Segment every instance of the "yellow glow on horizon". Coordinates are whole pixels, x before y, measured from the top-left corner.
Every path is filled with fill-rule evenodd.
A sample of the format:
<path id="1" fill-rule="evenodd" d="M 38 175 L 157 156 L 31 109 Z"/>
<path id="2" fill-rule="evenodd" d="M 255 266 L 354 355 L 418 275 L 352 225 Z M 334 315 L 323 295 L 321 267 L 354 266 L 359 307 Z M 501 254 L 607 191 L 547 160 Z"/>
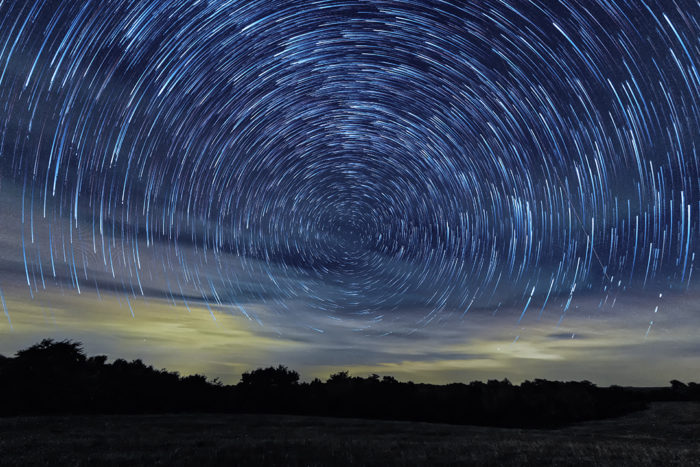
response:
<path id="1" fill-rule="evenodd" d="M 646 338 L 644 332 L 622 318 L 611 325 L 604 320 L 571 321 L 576 333 L 567 328 L 554 328 L 551 323 L 535 323 L 520 329 L 487 324 L 476 318 L 448 328 L 431 328 L 429 338 L 415 339 L 408 335 L 380 338 L 351 332 L 349 322 L 329 328 L 322 334 L 307 332 L 290 322 L 276 331 L 274 323 L 262 326 L 242 315 L 237 308 L 212 310 L 215 320 L 206 305 L 189 303 L 190 313 L 181 301 L 177 307 L 162 299 L 129 298 L 134 317 L 124 296 L 103 293 L 100 300 L 95 293 L 44 293 L 29 301 L 26 291 L 3 290 L 14 329 L 10 330 L 8 320 L 0 321 L 0 354 L 8 356 L 45 338 L 70 339 L 82 342 L 88 355 L 106 354 L 110 358 L 141 359 L 147 364 L 184 374 L 200 373 L 232 385 L 237 383 L 242 372 L 261 367 L 282 364 L 299 372 L 305 382 L 317 377 L 325 380 L 330 374 L 346 370 L 357 376 L 376 374 L 393 376 L 400 380 L 441 384 L 445 383 L 507 378 L 514 382 L 538 378 L 569 380 L 587 379 L 599 384 L 624 384 L 651 385 L 686 377 L 682 370 L 697 367 L 697 360 L 692 353 L 683 353 L 681 349 L 694 347 L 699 329 L 688 326 L 670 332 L 664 330 L 677 323 L 669 316 L 656 318 L 656 328 Z M 276 317 L 281 324 L 285 320 L 261 304 L 247 304 L 247 309 L 271 320 Z M 672 362 L 654 359 L 658 349 L 677 353 Z"/>

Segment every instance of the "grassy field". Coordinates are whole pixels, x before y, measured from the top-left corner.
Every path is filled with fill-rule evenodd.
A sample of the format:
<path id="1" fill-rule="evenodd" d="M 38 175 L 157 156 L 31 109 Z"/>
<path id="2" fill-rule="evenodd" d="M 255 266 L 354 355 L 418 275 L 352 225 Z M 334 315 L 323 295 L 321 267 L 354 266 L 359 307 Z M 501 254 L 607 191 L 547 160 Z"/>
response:
<path id="1" fill-rule="evenodd" d="M 434 424 L 288 416 L 224 415 L 203 414 L 115 416 L 25 417 L 0 419 L 0 465 L 67 465 L 76 466 L 131 465 L 406 465 L 632 465 L 637 466 L 700 465 L 700 403 L 667 402 L 653 404 L 650 409 L 617 419 L 583 423 L 556 430 L 522 430 Z"/>

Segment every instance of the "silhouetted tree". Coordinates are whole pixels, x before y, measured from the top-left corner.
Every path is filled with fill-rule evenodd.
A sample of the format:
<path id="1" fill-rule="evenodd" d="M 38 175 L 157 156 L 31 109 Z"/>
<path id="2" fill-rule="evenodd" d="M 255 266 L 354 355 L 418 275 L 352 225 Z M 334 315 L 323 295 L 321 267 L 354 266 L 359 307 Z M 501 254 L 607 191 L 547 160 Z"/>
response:
<path id="1" fill-rule="evenodd" d="M 328 381 L 327 379 L 327 383 L 334 384 L 338 384 L 349 383 L 351 380 L 350 376 L 348 371 L 341 371 L 330 375 Z"/>
<path id="2" fill-rule="evenodd" d="M 26 349 L 20 350 L 15 354 L 16 358 L 24 364 L 29 365 L 35 364 L 46 365 L 77 365 L 85 361 L 86 357 L 83 351 L 81 343 L 75 342 L 68 340 L 57 342 L 51 339 L 44 339 L 38 344 L 33 345 Z"/>
<path id="3" fill-rule="evenodd" d="M 245 386 L 283 387 L 297 384 L 299 380 L 299 374 L 295 371 L 291 370 L 280 364 L 277 368 L 272 367 L 256 369 L 251 372 L 246 372 L 242 374 L 240 384 Z"/>

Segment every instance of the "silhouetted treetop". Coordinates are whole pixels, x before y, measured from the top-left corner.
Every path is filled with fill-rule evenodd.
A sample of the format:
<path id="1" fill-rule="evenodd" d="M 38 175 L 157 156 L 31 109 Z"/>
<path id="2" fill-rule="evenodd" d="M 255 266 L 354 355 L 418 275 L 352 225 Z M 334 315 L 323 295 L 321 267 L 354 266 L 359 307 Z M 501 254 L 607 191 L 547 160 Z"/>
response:
<path id="1" fill-rule="evenodd" d="M 81 343 L 68 340 L 64 340 L 58 342 L 51 339 L 43 339 L 40 343 L 33 345 L 28 348 L 16 352 L 16 358 L 20 361 L 36 361 L 47 362 L 62 364 L 77 364 L 85 362 L 86 356 L 83 350 Z"/>
<path id="2" fill-rule="evenodd" d="M 351 378 L 348 371 L 341 371 L 330 375 L 329 380 L 328 378 L 327 383 L 333 384 L 337 384 L 348 383 L 351 381 Z"/>
<path id="3" fill-rule="evenodd" d="M 271 387 L 281 387 L 295 385 L 299 382 L 299 375 L 295 370 L 291 370 L 280 364 L 277 368 L 271 367 L 265 368 L 261 368 L 248 372 L 243 373 L 241 378 L 240 385 L 244 386 Z"/>

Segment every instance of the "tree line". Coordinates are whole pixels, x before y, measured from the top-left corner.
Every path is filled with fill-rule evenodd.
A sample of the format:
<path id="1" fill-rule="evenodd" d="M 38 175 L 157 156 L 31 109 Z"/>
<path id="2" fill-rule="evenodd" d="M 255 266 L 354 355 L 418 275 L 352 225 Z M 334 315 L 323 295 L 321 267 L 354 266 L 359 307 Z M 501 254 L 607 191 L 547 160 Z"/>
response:
<path id="1" fill-rule="evenodd" d="M 238 385 L 226 385 L 201 375 L 181 376 L 176 372 L 155 369 L 139 360 L 127 361 L 120 358 L 108 364 L 106 355 L 87 357 L 80 342 L 45 340 L 15 353 L 14 357 L 0 357 L 0 416 L 53 414 L 201 412 L 250 413 L 270 413 L 382 419 L 518 427 L 553 427 L 579 421 L 619 416 L 646 407 L 649 402 L 659 400 L 700 400 L 700 384 L 672 381 L 670 387 L 649 389 L 597 386 L 587 381 L 563 382 L 537 379 L 513 386 L 508 380 L 437 385 L 398 381 L 390 376 L 371 375 L 365 378 L 351 375 L 345 371 L 334 373 L 325 381 L 300 382 L 299 373 L 284 366 L 261 368 L 243 374 Z"/>

